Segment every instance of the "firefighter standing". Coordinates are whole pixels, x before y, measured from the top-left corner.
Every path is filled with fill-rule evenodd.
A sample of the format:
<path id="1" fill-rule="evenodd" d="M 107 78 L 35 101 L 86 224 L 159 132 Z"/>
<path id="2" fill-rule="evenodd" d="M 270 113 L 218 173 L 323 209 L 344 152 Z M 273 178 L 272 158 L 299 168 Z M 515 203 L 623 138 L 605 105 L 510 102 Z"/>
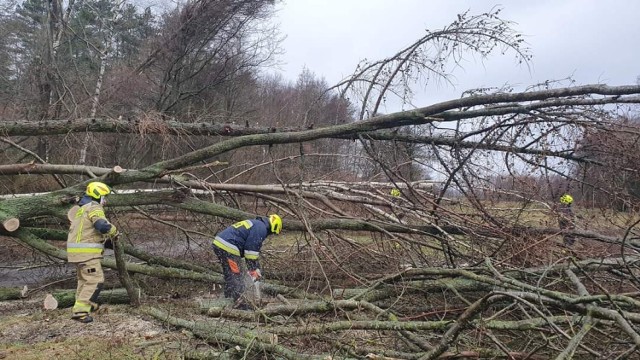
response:
<path id="1" fill-rule="evenodd" d="M 558 209 L 559 214 L 558 223 L 560 229 L 563 230 L 571 231 L 576 228 L 575 221 L 575 215 L 572 208 L 573 198 L 570 194 L 564 194 L 560 199 L 560 205 Z M 567 246 L 572 246 L 575 241 L 575 236 L 572 234 L 567 234 L 563 235 L 563 244 Z"/>
<path id="2" fill-rule="evenodd" d="M 76 264 L 78 282 L 72 319 L 85 323 L 94 321 L 89 313 L 98 309 L 97 299 L 103 285 L 104 277 L 100 261 L 103 256 L 105 240 L 115 237 L 117 233 L 117 228 L 107 220 L 104 213 L 105 196 L 112 192 L 106 184 L 99 182 L 90 182 L 86 189 L 86 195 L 82 197 L 77 206 L 72 209 L 70 215 L 71 223 L 67 243 L 68 262 Z"/>
<path id="3" fill-rule="evenodd" d="M 394 206 L 392 206 L 392 210 L 396 216 L 399 222 L 401 222 L 405 215 L 404 211 L 400 205 L 402 201 L 401 198 L 401 192 L 397 187 L 396 189 L 395 187 L 390 190 L 390 194 L 392 197 L 391 201 Z"/>
<path id="4" fill-rule="evenodd" d="M 224 278 L 224 297 L 233 299 L 239 309 L 249 309 L 248 305 L 241 302 L 240 298 L 244 291 L 244 275 L 241 271 L 241 262 L 244 257 L 246 264 L 249 274 L 254 281 L 258 281 L 261 277 L 260 265 L 258 260 L 260 250 L 265 239 L 271 234 L 279 234 L 282 228 L 282 221 L 279 215 L 272 214 L 267 217 L 258 217 L 254 219 L 240 221 L 226 228 L 217 234 L 213 242 L 213 248 L 222 266 Z"/>

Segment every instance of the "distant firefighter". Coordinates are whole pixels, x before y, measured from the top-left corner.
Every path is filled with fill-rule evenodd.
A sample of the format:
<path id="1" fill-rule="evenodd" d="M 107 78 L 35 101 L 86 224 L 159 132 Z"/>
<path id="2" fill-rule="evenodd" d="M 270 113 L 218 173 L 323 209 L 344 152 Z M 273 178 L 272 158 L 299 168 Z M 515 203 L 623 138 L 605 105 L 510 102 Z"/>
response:
<path id="1" fill-rule="evenodd" d="M 558 220 L 558 224 L 560 229 L 570 231 L 574 230 L 576 227 L 575 215 L 572 208 L 573 201 L 573 197 L 568 194 L 563 194 L 560 199 L 560 204 L 558 208 L 559 217 Z M 575 241 L 575 236 L 572 234 L 564 234 L 563 241 L 566 246 L 572 246 Z"/>
<path id="2" fill-rule="evenodd" d="M 404 210 L 400 206 L 402 202 L 401 195 L 402 195 L 400 190 L 399 189 L 394 187 L 390 190 L 390 194 L 392 198 L 391 201 L 394 205 L 393 210 L 397 217 L 400 222 L 402 222 L 403 217 L 404 219 L 405 214 Z"/>

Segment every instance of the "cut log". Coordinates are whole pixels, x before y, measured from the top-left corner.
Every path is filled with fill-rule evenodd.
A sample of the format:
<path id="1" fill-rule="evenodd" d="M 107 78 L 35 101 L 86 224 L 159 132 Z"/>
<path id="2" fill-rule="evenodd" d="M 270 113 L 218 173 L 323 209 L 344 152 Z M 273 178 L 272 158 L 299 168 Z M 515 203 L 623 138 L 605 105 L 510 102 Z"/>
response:
<path id="1" fill-rule="evenodd" d="M 118 289 L 106 290 L 102 291 L 98 299 L 98 303 L 115 304 L 129 304 L 129 297 L 125 288 L 118 288 Z M 57 291 L 52 294 L 54 298 L 58 301 L 58 308 L 65 308 L 72 307 L 75 302 L 75 290 L 60 290 L 62 291 Z"/>
<path id="2" fill-rule="evenodd" d="M 49 310 L 54 310 L 58 308 L 58 302 L 51 294 L 47 294 L 44 300 L 43 305 L 44 309 Z"/>
<path id="3" fill-rule="evenodd" d="M 20 225 L 20 222 L 18 218 L 12 218 L 14 217 L 10 218 L 9 218 L 2 221 L 2 225 L 8 232 L 12 232 L 18 229 Z"/>

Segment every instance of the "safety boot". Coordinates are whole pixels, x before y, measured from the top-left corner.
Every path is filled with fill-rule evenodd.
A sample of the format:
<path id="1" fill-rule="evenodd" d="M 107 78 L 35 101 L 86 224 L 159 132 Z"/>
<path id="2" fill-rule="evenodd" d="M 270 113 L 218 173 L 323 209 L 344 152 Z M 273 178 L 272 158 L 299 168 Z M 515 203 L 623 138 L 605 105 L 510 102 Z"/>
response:
<path id="1" fill-rule="evenodd" d="M 89 323 L 93 322 L 93 318 L 89 315 L 87 313 L 84 313 L 80 314 L 74 314 L 72 317 L 73 320 L 83 323 Z"/>

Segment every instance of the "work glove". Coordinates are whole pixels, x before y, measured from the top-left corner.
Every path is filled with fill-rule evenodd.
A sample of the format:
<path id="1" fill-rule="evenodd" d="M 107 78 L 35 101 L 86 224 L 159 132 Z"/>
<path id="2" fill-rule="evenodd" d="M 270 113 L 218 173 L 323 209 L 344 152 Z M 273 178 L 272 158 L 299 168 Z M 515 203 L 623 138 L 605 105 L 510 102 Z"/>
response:
<path id="1" fill-rule="evenodd" d="M 112 238 L 114 238 L 118 236 L 119 234 L 116 227 L 113 225 L 111 225 L 111 227 L 109 231 L 106 235 Z"/>
<path id="2" fill-rule="evenodd" d="M 103 237 L 104 241 L 103 246 L 104 244 L 105 249 L 114 249 L 114 241 L 117 241 L 121 233 L 117 232 L 113 235 L 106 235 Z"/>
<path id="3" fill-rule="evenodd" d="M 250 270 L 248 273 L 249 275 L 253 280 L 255 282 L 259 281 L 261 278 L 262 277 L 260 269 L 256 269 L 254 270 Z"/>

